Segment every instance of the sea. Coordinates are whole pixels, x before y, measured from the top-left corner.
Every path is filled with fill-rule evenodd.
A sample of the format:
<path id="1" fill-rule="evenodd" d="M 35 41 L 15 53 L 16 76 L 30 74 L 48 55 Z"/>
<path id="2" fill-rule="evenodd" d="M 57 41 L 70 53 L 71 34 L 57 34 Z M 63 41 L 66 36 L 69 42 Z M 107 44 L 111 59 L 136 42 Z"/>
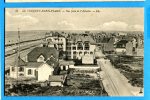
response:
<path id="1" fill-rule="evenodd" d="M 33 40 L 37 39 L 41 39 L 45 37 L 45 33 L 49 31 L 20 31 L 20 42 L 23 41 Z M 6 31 L 5 34 L 5 45 L 9 44 L 18 43 L 18 31 Z"/>

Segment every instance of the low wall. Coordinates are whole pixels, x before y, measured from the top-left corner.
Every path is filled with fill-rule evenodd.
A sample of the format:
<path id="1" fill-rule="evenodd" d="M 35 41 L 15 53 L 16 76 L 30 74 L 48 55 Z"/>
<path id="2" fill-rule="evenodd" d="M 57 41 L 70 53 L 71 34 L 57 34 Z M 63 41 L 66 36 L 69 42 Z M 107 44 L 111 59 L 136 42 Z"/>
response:
<path id="1" fill-rule="evenodd" d="M 81 66 L 72 66 L 68 67 L 71 68 L 83 70 L 89 70 L 101 68 L 97 65 L 84 65 L 86 66 L 83 65 Z"/>

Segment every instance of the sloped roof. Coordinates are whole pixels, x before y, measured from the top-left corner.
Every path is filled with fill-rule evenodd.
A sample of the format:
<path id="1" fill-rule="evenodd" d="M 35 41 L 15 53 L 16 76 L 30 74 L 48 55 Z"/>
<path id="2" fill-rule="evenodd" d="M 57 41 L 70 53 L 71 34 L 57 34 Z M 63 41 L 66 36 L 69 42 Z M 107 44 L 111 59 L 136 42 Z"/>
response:
<path id="1" fill-rule="evenodd" d="M 11 65 L 13 66 L 17 66 L 15 67 L 19 66 L 18 67 L 26 66 L 27 64 L 25 61 L 20 58 L 20 55 L 17 60 Z"/>
<path id="2" fill-rule="evenodd" d="M 57 59 L 56 59 L 52 57 L 50 59 L 46 61 L 47 64 L 54 67 L 54 68 L 58 66 L 58 62 Z"/>
<path id="3" fill-rule="evenodd" d="M 44 63 L 42 62 L 27 62 L 27 66 L 25 67 L 38 67 L 42 64 Z"/>
<path id="4" fill-rule="evenodd" d="M 89 41 L 91 45 L 92 44 L 96 44 L 96 42 L 92 39 L 93 38 L 89 36 L 85 36 L 77 35 L 78 36 L 73 37 L 74 42 L 76 43 L 80 41 L 83 42 Z"/>
<path id="5" fill-rule="evenodd" d="M 49 76 L 49 81 L 52 82 L 64 82 L 64 81 L 66 77 L 65 75 L 52 75 L 54 76 Z"/>
<path id="6" fill-rule="evenodd" d="M 59 53 L 54 47 L 37 47 L 35 48 L 30 52 L 27 54 L 27 58 L 29 62 L 37 62 L 38 57 L 41 55 L 43 55 L 45 59 L 43 60 L 46 60 L 52 56 L 53 54 L 53 57 L 58 59 Z"/>
<path id="7" fill-rule="evenodd" d="M 121 40 L 116 43 L 117 44 L 124 44 L 128 43 L 128 40 Z"/>
<path id="8" fill-rule="evenodd" d="M 101 42 L 104 43 L 108 43 L 110 39 L 111 38 L 103 38 Z"/>

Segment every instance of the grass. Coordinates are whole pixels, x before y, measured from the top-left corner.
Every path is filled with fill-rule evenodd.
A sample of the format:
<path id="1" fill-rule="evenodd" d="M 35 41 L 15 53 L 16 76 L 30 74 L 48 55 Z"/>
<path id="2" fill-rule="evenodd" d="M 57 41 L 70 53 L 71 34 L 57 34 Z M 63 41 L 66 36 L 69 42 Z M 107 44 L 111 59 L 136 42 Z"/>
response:
<path id="1" fill-rule="evenodd" d="M 130 84 L 133 86 L 143 87 L 143 58 L 139 58 L 126 56 L 116 57 L 112 56 L 108 56 L 108 60 L 109 58 L 112 64 L 113 64 L 115 68 L 119 69 L 122 74 L 128 79 Z"/>
<path id="2" fill-rule="evenodd" d="M 11 95 L 28 96 L 102 96 L 106 96 L 108 95 L 104 89 L 101 88 L 103 88 L 101 84 L 101 81 L 97 78 L 92 77 L 94 76 L 90 76 L 91 72 L 92 74 L 96 74 L 95 71 L 83 71 L 75 70 L 71 69 L 70 72 L 67 77 L 67 84 L 64 85 L 64 87 L 54 86 L 56 87 L 46 86 L 42 86 L 38 84 L 20 84 L 16 85 L 12 88 L 11 89 L 5 88 L 5 95 Z"/>

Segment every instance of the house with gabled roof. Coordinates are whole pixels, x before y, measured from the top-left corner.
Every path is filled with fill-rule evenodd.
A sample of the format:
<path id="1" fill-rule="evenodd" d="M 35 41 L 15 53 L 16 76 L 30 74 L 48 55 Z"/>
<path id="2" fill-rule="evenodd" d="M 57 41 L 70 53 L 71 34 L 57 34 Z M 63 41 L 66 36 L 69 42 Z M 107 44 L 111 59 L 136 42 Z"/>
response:
<path id="1" fill-rule="evenodd" d="M 69 68 L 73 68 L 75 63 L 74 62 L 74 61 L 69 60 L 71 61 L 67 60 L 69 61 L 64 60 L 60 60 L 59 63 L 61 71 L 62 70 L 68 70 Z"/>
<path id="2" fill-rule="evenodd" d="M 49 78 L 48 82 L 50 86 L 58 86 L 63 87 L 64 86 L 66 82 L 66 77 L 68 76 L 64 75 L 56 75 L 52 76 L 49 76 Z"/>
<path id="3" fill-rule="evenodd" d="M 95 59 L 95 55 L 96 43 L 90 36 L 86 36 L 78 35 L 76 36 L 74 36 L 72 40 L 71 47 L 71 59 L 75 59 L 82 60 L 83 57 L 83 59 L 87 59 L 83 56 L 88 55 L 93 55 L 91 56 L 86 56 L 88 57 L 92 58 L 91 59 Z M 91 61 L 90 59 L 90 63 L 89 61 L 88 63 L 93 64 L 93 60 Z M 82 62 L 86 64 L 87 63 L 86 60 L 85 60 Z"/>
<path id="4" fill-rule="evenodd" d="M 18 78 L 20 76 L 24 76 L 24 67 L 27 66 L 26 62 L 21 59 L 20 56 L 19 56 L 14 63 L 9 66 L 9 71 L 11 79 L 12 78 Z"/>
<path id="5" fill-rule="evenodd" d="M 18 80 L 29 79 L 34 79 L 41 82 L 41 81 L 45 81 L 48 80 L 49 76 L 52 75 L 53 75 L 54 68 L 48 64 L 44 62 L 26 62 L 24 61 L 19 57 L 17 64 L 18 65 L 12 66 L 14 65 L 10 66 L 10 77 Z"/>
<path id="6" fill-rule="evenodd" d="M 37 47 L 35 48 L 30 52 L 27 54 L 27 61 L 30 62 L 42 62 L 46 61 L 51 58 L 51 57 L 56 59 L 57 60 L 58 60 L 59 52 L 53 47 Z"/>
<path id="7" fill-rule="evenodd" d="M 126 52 L 126 45 L 128 42 L 128 40 L 122 40 L 118 41 L 115 45 L 115 52 L 118 54 L 125 54 Z"/>
<path id="8" fill-rule="evenodd" d="M 55 46 L 57 50 L 61 50 L 66 51 L 66 38 L 60 34 L 58 32 L 58 35 L 55 35 L 46 37 L 46 41 L 49 43 L 53 43 Z"/>
<path id="9" fill-rule="evenodd" d="M 59 52 L 53 47 L 37 47 L 32 50 L 32 51 L 27 54 L 27 62 L 24 61 L 19 57 L 16 61 L 14 65 L 10 66 L 10 77 L 18 79 L 19 78 L 33 78 L 37 80 L 37 81 L 41 81 L 48 80 L 49 75 L 53 75 L 53 73 L 56 67 L 60 67 L 57 65 L 59 65 L 58 60 Z"/>
<path id="10" fill-rule="evenodd" d="M 114 44 L 115 40 L 112 36 L 111 38 L 103 38 L 102 43 L 103 43 L 102 47 L 104 52 L 113 52 L 114 50 Z"/>

